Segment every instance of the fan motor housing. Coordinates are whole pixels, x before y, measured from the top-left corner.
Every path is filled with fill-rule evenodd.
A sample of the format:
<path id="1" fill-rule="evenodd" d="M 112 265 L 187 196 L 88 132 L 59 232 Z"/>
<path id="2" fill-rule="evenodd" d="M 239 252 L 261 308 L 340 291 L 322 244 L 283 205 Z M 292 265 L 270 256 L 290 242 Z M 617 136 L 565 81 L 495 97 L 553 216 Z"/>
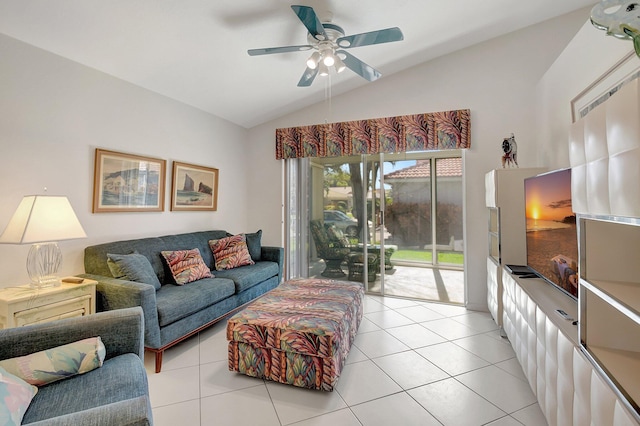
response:
<path id="1" fill-rule="evenodd" d="M 327 36 L 327 40 L 320 40 L 315 38 L 312 34 L 308 33 L 307 38 L 309 44 L 314 45 L 318 44 L 319 42 L 328 41 L 335 42 L 336 39 L 345 35 L 344 30 L 339 26 L 332 23 L 322 23 L 323 28 L 325 29 L 325 33 Z"/>

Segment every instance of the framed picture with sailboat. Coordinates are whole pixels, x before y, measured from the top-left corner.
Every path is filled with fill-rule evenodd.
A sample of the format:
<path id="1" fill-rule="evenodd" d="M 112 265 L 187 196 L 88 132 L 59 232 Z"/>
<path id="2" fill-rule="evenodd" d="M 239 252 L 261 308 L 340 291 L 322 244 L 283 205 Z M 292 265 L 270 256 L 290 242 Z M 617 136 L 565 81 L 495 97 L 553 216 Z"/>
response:
<path id="1" fill-rule="evenodd" d="M 217 211 L 217 198 L 219 169 L 173 161 L 173 167 L 171 205 L 171 211 Z"/>

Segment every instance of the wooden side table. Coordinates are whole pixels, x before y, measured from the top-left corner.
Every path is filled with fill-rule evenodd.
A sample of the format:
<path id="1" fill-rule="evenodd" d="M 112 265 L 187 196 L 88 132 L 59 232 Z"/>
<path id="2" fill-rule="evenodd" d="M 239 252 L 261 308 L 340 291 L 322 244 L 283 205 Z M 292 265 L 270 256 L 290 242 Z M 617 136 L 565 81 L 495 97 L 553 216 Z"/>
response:
<path id="1" fill-rule="evenodd" d="M 31 287 L 27 285 L 0 289 L 0 329 L 52 321 L 60 319 L 87 315 L 95 313 L 96 288 L 97 280 L 84 279 L 83 283 L 77 284 L 62 283 L 59 287 L 49 287 L 40 289 Z"/>

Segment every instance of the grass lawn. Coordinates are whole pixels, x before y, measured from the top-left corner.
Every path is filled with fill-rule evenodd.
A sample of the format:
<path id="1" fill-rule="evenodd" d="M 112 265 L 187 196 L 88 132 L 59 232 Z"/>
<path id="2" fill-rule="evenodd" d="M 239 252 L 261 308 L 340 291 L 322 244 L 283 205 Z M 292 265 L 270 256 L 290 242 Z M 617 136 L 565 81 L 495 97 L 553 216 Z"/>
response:
<path id="1" fill-rule="evenodd" d="M 401 261 L 424 262 L 432 263 L 432 250 L 397 250 L 391 257 L 392 260 Z M 448 252 L 438 251 L 438 263 L 456 264 L 463 265 L 464 259 L 463 253 L 457 252 Z"/>

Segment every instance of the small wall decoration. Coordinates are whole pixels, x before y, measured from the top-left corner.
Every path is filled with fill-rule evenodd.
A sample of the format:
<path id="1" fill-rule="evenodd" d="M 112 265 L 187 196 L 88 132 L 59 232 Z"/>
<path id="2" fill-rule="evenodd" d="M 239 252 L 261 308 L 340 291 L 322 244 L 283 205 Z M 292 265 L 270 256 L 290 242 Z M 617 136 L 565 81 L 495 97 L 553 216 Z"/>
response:
<path id="1" fill-rule="evenodd" d="M 636 0 L 632 1 L 626 0 L 603 0 L 592 8 L 591 15 L 591 22 L 597 28 L 606 31 L 606 35 L 611 35 L 618 38 L 632 40 L 636 54 L 640 57 L 640 4 Z"/>
<path id="2" fill-rule="evenodd" d="M 218 169 L 178 162 L 173 161 L 173 168 L 172 189 L 171 204 L 171 211 L 216 211 L 217 207 Z"/>
<path id="3" fill-rule="evenodd" d="M 94 173 L 93 212 L 153 212 L 164 211 L 165 171 L 167 161 L 160 159 L 99 149 L 96 148 Z"/>
<path id="4" fill-rule="evenodd" d="M 502 150 L 504 154 L 502 156 L 502 167 L 514 167 L 518 168 L 517 155 L 517 144 L 513 133 L 511 133 L 510 137 L 503 139 L 502 146 Z"/>

